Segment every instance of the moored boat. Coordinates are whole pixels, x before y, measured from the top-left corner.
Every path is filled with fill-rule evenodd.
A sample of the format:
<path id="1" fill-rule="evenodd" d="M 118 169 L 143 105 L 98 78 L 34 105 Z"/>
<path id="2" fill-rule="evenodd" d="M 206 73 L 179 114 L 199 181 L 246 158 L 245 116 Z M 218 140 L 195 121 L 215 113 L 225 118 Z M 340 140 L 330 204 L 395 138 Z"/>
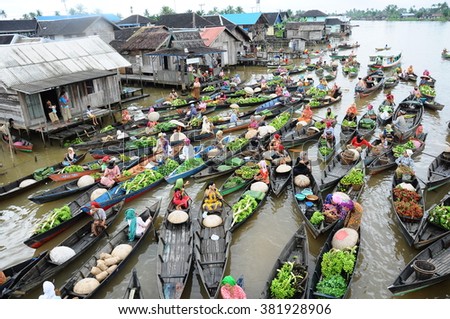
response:
<path id="1" fill-rule="evenodd" d="M 319 189 L 322 191 L 334 187 L 344 175 L 346 175 L 361 159 L 359 155 L 355 160 L 355 152 L 352 158 L 347 158 L 347 153 L 349 154 L 350 149 L 345 151 L 341 151 L 335 155 L 331 161 L 327 163 L 326 168 L 322 172 L 321 179 L 319 185 Z"/>
<path id="2" fill-rule="evenodd" d="M 383 88 L 385 80 L 385 76 L 383 71 L 379 70 L 377 70 L 369 74 L 362 79 L 365 83 L 365 87 L 360 86 L 357 84 L 355 88 L 355 97 L 358 97 L 363 98 L 368 96 Z"/>
<path id="3" fill-rule="evenodd" d="M 83 299 L 92 298 L 96 292 L 114 277 L 126 264 L 137 251 L 137 249 L 148 235 L 154 228 L 155 222 L 160 210 L 161 202 L 161 198 L 151 206 L 147 208 L 138 215 L 145 222 L 150 219 L 150 222 L 143 232 L 140 237 L 135 237 L 131 242 L 129 239 L 129 226 L 127 222 L 113 234 L 112 234 L 106 243 L 76 271 L 73 274 L 63 285 L 60 289 L 62 299 Z M 99 282 L 97 278 L 91 273 L 92 268 L 98 265 L 98 260 L 105 260 L 105 253 L 111 256 L 117 255 L 121 255 L 121 258 L 117 257 L 118 262 L 116 263 L 114 268 L 107 272 L 105 277 Z M 77 284 L 81 281 L 94 281 L 95 279 L 98 283 L 93 290 L 87 291 L 79 291 Z M 113 265 L 108 266 L 113 268 Z"/>
<path id="4" fill-rule="evenodd" d="M 145 299 L 142 290 L 141 284 L 137 274 L 137 272 L 135 268 L 133 268 L 129 283 L 128 285 L 125 293 L 123 299 Z"/>
<path id="5" fill-rule="evenodd" d="M 427 173 L 427 181 L 425 185 L 427 190 L 433 190 L 446 184 L 450 182 L 450 152 L 443 151 L 431 162 L 428 168 Z"/>
<path id="6" fill-rule="evenodd" d="M 400 141 L 404 141 L 413 135 L 418 127 L 422 120 L 424 110 L 424 106 L 420 101 L 407 97 L 400 103 L 394 111 L 392 117 L 394 134 Z M 396 124 L 397 119 L 403 114 L 405 121 L 405 126 L 399 126 L 400 124 Z"/>
<path id="7" fill-rule="evenodd" d="M 12 140 L 12 142 L 9 141 L 9 136 L 6 134 L 2 133 L 2 139 L 6 144 L 10 144 L 12 148 L 13 148 L 19 151 L 26 152 L 32 152 L 33 146 L 33 144 L 29 141 L 21 137 L 16 136 L 14 135 L 10 135 Z"/>
<path id="8" fill-rule="evenodd" d="M 400 64 L 401 63 L 402 53 L 400 52 L 401 53 L 391 54 L 384 54 L 386 55 L 381 54 L 373 55 L 369 56 L 369 62 L 368 67 L 372 69 L 384 69 L 391 68 Z"/>

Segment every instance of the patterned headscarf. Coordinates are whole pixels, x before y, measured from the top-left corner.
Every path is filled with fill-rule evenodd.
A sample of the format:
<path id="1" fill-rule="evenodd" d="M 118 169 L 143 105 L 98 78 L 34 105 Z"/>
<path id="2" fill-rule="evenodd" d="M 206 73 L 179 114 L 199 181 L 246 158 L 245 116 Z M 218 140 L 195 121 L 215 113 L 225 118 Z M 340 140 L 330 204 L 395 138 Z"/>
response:
<path id="1" fill-rule="evenodd" d="M 125 211 L 125 219 L 128 223 L 129 220 L 129 230 L 128 237 L 129 241 L 134 241 L 136 233 L 137 222 L 136 219 L 135 210 L 132 208 L 130 208 Z"/>

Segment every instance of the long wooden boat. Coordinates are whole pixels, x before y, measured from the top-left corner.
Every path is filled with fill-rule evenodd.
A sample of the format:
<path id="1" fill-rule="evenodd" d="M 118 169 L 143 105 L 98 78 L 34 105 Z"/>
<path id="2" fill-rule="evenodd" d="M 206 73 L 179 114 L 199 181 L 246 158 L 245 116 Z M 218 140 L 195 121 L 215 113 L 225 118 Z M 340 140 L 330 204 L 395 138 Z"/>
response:
<path id="1" fill-rule="evenodd" d="M 433 190 L 446 184 L 450 182 L 450 153 L 444 151 L 439 154 L 431 163 L 428 168 L 427 175 L 427 181 L 425 185 L 427 190 Z"/>
<path id="2" fill-rule="evenodd" d="M 58 171 L 64 167 L 60 161 L 59 163 L 43 168 L 39 169 L 32 173 L 16 180 L 5 185 L 0 186 L 0 200 L 7 198 L 12 198 L 12 197 L 39 186 L 51 181 L 51 180 L 48 176 L 53 173 Z M 76 158 L 76 163 L 83 161 L 86 156 L 86 152 Z M 21 183 L 27 180 L 32 180 L 35 181 L 25 186 L 20 187 Z"/>
<path id="3" fill-rule="evenodd" d="M 371 142 L 371 143 L 373 147 L 371 148 L 366 148 L 366 153 L 364 157 L 364 166 L 366 167 L 376 159 L 384 155 L 389 152 L 392 148 L 392 143 L 388 143 L 387 145 L 382 145 L 382 142 L 380 138 L 376 138 L 376 139 Z"/>
<path id="4" fill-rule="evenodd" d="M 209 298 L 217 298 L 220 291 L 221 282 L 227 268 L 232 238 L 231 228 L 232 218 L 230 209 L 226 206 L 223 206 L 212 214 L 221 218 L 222 222 L 217 227 L 206 227 L 203 223 L 204 219 L 203 214 L 202 202 L 194 223 L 194 249 L 195 263 L 202 285 L 206 292 Z"/>
<path id="5" fill-rule="evenodd" d="M 72 262 L 81 256 L 87 249 L 91 247 L 103 237 L 107 233 L 103 231 L 97 236 L 91 236 L 91 227 L 93 220 L 92 218 L 70 236 L 55 247 L 69 247 L 76 253 L 70 258 L 62 263 L 55 263 L 51 257 L 52 255 L 51 250 L 48 250 L 43 258 L 35 264 L 35 266 L 25 273 L 20 280 L 16 282 L 14 286 L 10 287 L 10 291 L 12 294 L 16 291 L 27 292 L 45 281 L 50 279 L 65 268 Z M 108 228 L 116 220 L 123 207 L 124 203 L 123 201 L 105 211 L 107 216 L 106 225 Z"/>
<path id="6" fill-rule="evenodd" d="M 394 295 L 402 295 L 428 287 L 447 280 L 450 278 L 450 234 L 445 235 L 447 236 L 441 238 L 417 254 L 403 269 L 394 281 L 388 288 Z M 421 267 L 423 263 L 434 266 L 434 271 L 423 271 Z M 418 267 L 418 273 L 416 269 L 414 269 Z"/>
<path id="7" fill-rule="evenodd" d="M 270 299 L 275 298 L 271 292 L 271 287 L 272 281 L 277 277 L 278 271 L 286 262 L 293 263 L 293 271 L 296 271 L 296 275 L 299 273 L 303 273 L 303 278 L 297 278 L 298 282 L 295 283 L 295 292 L 291 299 L 301 299 L 305 297 L 309 280 L 308 274 L 309 262 L 309 250 L 308 237 L 306 233 L 306 228 L 304 223 L 302 223 L 299 228 L 289 240 L 281 251 L 279 256 L 276 260 L 272 269 L 270 272 L 264 288 L 261 294 L 261 298 L 266 299 Z"/>
<path id="8" fill-rule="evenodd" d="M 356 132 L 360 135 L 365 139 L 368 140 L 372 136 L 375 131 L 377 127 L 377 123 L 376 118 L 372 119 L 365 113 L 359 120 L 357 126 Z"/>
<path id="9" fill-rule="evenodd" d="M 363 98 L 368 96 L 383 88 L 385 80 L 385 76 L 383 71 L 379 70 L 369 74 L 362 79 L 367 83 L 368 79 L 372 77 L 372 83 L 371 87 L 361 88 L 357 86 L 355 88 L 355 97 L 358 97 Z"/>
<path id="10" fill-rule="evenodd" d="M 435 100 L 427 100 L 423 101 L 424 108 L 430 109 L 436 111 L 442 110 L 445 106 L 445 105 L 435 101 Z"/>
<path id="11" fill-rule="evenodd" d="M 14 135 L 10 135 L 12 139 L 12 141 L 11 146 L 15 149 L 19 151 L 26 152 L 32 152 L 33 146 L 33 144 L 29 141 L 21 137 L 16 136 Z M 9 145 L 10 143 L 8 135 L 2 133 L 2 139 L 5 143 Z"/>
<path id="12" fill-rule="evenodd" d="M 190 214 L 192 205 L 192 200 L 188 200 L 188 209 L 181 209 L 189 216 L 187 220 L 181 223 L 173 223 L 169 221 L 169 214 L 177 209 L 171 200 L 169 204 L 160 227 L 157 254 L 156 269 L 157 267 L 157 283 L 160 299 L 180 299 L 185 288 L 190 274 L 194 258 L 193 251 L 193 246 L 194 242 L 193 237 L 193 220 Z"/>
<path id="13" fill-rule="evenodd" d="M 151 222 L 140 237 L 136 237 L 133 241 L 129 241 L 128 235 L 129 231 L 129 227 L 127 223 L 110 236 L 110 237 L 106 244 L 99 248 L 96 253 L 85 262 L 63 285 L 60 289 L 62 299 L 72 299 L 76 298 L 81 299 L 85 299 L 93 297 L 95 293 L 115 276 L 126 264 L 130 257 L 134 255 L 140 245 L 148 235 L 155 228 L 155 222 L 160 210 L 161 204 L 161 198 L 150 207 L 139 213 L 139 216 L 145 221 L 151 217 Z M 91 268 L 97 265 L 97 260 L 101 259 L 101 254 L 104 253 L 111 254 L 116 247 L 124 244 L 131 245 L 131 250 L 126 257 L 118 262 L 116 268 L 109 273 L 105 279 L 103 279 L 95 289 L 89 293 L 85 294 L 76 293 L 74 290 L 75 285 L 81 280 L 85 278 L 96 278 L 91 273 Z"/>
<path id="14" fill-rule="evenodd" d="M 105 155 L 112 156 L 116 156 L 118 157 L 123 154 L 123 155 L 131 158 L 136 156 L 140 157 L 153 154 L 153 146 L 134 148 L 130 147 L 126 147 L 122 144 L 118 144 L 120 145 L 115 145 L 105 148 L 93 149 L 89 151 L 90 155 L 95 159 L 102 159 Z"/>
<path id="15" fill-rule="evenodd" d="M 392 117 L 395 105 L 395 104 L 390 106 L 388 105 L 389 106 L 386 105 L 387 101 L 385 100 L 378 106 L 377 120 L 379 124 L 379 125 L 384 126 L 392 122 Z M 386 112 L 383 111 L 386 109 L 387 106 L 388 111 Z M 384 116 L 381 115 L 384 113 Z"/>
<path id="16" fill-rule="evenodd" d="M 402 74 L 404 73 L 400 73 L 399 75 L 398 73 L 398 78 L 403 81 L 408 82 L 408 81 L 416 83 L 417 81 L 418 75 L 414 73 L 408 74 L 409 73 Z"/>
<path id="17" fill-rule="evenodd" d="M 201 162 L 198 162 L 197 165 L 188 170 L 182 171 L 182 169 L 180 166 L 177 168 L 167 176 L 165 178 L 166 182 L 170 184 L 171 184 L 175 183 L 177 179 L 182 178 L 186 178 L 191 176 L 199 172 L 207 167 L 207 164 L 202 159 Z"/>
<path id="18" fill-rule="evenodd" d="M 338 183 L 340 179 L 348 173 L 361 159 L 360 157 L 356 160 L 348 164 L 343 164 L 342 155 L 343 151 L 339 151 L 327 165 L 325 169 L 322 172 L 321 179 L 319 185 L 319 189 L 322 191 L 334 187 Z"/>
<path id="19" fill-rule="evenodd" d="M 417 237 L 419 228 L 424 215 L 420 218 L 411 218 L 400 215 L 397 210 L 395 204 L 397 200 L 394 195 L 394 190 L 398 185 L 402 183 L 401 179 L 396 178 L 395 173 L 392 180 L 391 197 L 391 203 L 394 210 L 395 215 L 401 231 L 406 240 L 410 246 L 412 246 L 416 237 Z M 422 209 L 423 214 L 425 209 L 424 195 L 422 189 L 416 176 L 412 176 L 412 180 L 407 182 L 414 187 L 416 192 L 420 197 L 418 204 Z"/>
<path id="20" fill-rule="evenodd" d="M 88 216 L 82 209 L 85 205 L 89 206 L 90 201 L 90 197 L 93 192 L 101 187 L 97 184 L 87 190 L 83 193 L 79 195 L 76 199 L 66 205 L 69 207 L 72 217 L 69 219 L 64 221 L 57 225 L 52 227 L 45 231 L 41 233 L 34 233 L 26 240 L 24 242 L 26 245 L 32 248 L 39 248 L 43 244 L 56 236 L 83 218 Z M 53 212 L 51 210 L 48 215 L 49 215 Z M 86 212 L 90 210 L 87 208 Z"/>
<path id="21" fill-rule="evenodd" d="M 332 147 L 328 147 L 328 142 L 326 138 L 322 136 L 320 136 L 317 145 L 317 149 L 318 159 L 323 162 L 327 162 L 334 156 L 336 149 L 336 139 L 334 138 L 330 146 Z"/>
<path id="22" fill-rule="evenodd" d="M 42 253 L 37 256 L 34 256 L 30 258 L 12 266 L 3 269 L 2 271 L 6 278 L 4 282 L 0 286 L 0 299 L 8 298 L 10 295 L 9 288 L 13 286 L 18 281 L 22 278 L 22 276 L 36 265 L 38 261 L 45 257 L 45 253 Z"/>
<path id="23" fill-rule="evenodd" d="M 349 297 L 351 288 L 351 284 L 354 277 L 354 273 L 358 263 L 359 253 L 361 249 L 361 230 L 359 226 L 357 230 L 358 234 L 358 240 L 356 245 L 354 249 L 355 258 L 354 267 L 350 274 L 348 273 L 345 279 L 347 286 L 345 293 L 340 297 L 336 297 L 329 295 L 317 292 L 317 285 L 321 280 L 323 278 L 321 269 L 321 265 L 323 258 L 324 254 L 328 252 L 333 248 L 332 244 L 332 240 L 335 234 L 341 229 L 345 226 L 345 221 L 339 220 L 334 226 L 321 249 L 316 261 L 316 265 L 312 276 L 310 281 L 309 288 L 307 292 L 307 299 L 345 299 Z"/>
<path id="24" fill-rule="evenodd" d="M 275 170 L 277 170 L 277 166 L 272 164 L 269 168 L 269 176 L 270 186 L 271 190 L 276 197 L 280 196 L 284 190 L 285 190 L 291 179 L 292 175 L 292 170 L 288 172 L 280 173 Z"/>
<path id="25" fill-rule="evenodd" d="M 354 119 L 349 120 L 348 116 L 346 115 L 345 115 L 341 123 L 340 139 L 340 143 L 345 145 L 346 143 L 347 145 L 356 134 L 356 133 L 358 122 L 356 115 Z M 343 125 L 344 121 L 353 122 L 355 126 Z"/>
<path id="26" fill-rule="evenodd" d="M 129 141 L 132 137 L 137 138 L 145 135 L 145 127 L 139 128 L 131 129 L 132 125 L 128 129 L 124 129 L 128 126 L 122 125 L 120 129 L 127 133 L 123 138 L 117 138 L 117 130 L 121 130 L 117 127 L 104 133 L 100 133 L 90 138 L 90 140 L 80 143 L 71 145 L 74 149 L 79 150 L 83 150 L 87 151 L 92 149 L 103 148 L 115 145 L 118 145 L 124 142 Z"/>
<path id="27" fill-rule="evenodd" d="M 225 175 L 229 174 L 233 172 L 240 167 L 245 164 L 245 161 L 255 157 L 259 157 L 259 153 L 251 151 L 244 151 L 242 152 L 231 156 L 217 164 L 212 165 L 208 166 L 204 169 L 191 176 L 197 182 L 201 182 L 205 181 Z"/>
<path id="28" fill-rule="evenodd" d="M 424 106 L 420 101 L 416 100 L 412 100 L 408 97 L 401 102 L 400 102 L 398 106 L 394 111 L 392 118 L 392 120 L 394 123 L 401 114 L 401 112 L 407 112 L 404 116 L 406 124 L 406 127 L 401 128 L 395 124 L 393 125 L 394 135 L 401 141 L 407 140 L 408 138 L 412 136 L 422 120 L 424 110 Z"/>
<path id="29" fill-rule="evenodd" d="M 236 216 L 234 210 L 231 212 L 233 216 L 233 221 L 230 228 L 230 231 L 233 232 L 243 224 L 255 214 L 257 213 L 260 208 L 265 202 L 267 198 L 267 197 L 271 191 L 271 186 L 269 183 L 268 187 L 269 185 L 267 192 L 261 193 L 262 197 L 258 198 L 254 196 L 254 192 L 250 190 L 252 183 L 247 186 L 247 187 L 238 199 L 237 198 L 236 204 L 246 196 L 250 196 L 254 198 L 256 200 L 257 204 L 256 206 L 251 208 L 251 212 L 246 215 L 243 219 Z"/>
<path id="30" fill-rule="evenodd" d="M 399 78 L 396 76 L 389 76 L 391 77 L 386 77 L 384 84 L 384 89 L 390 89 L 396 86 L 399 82 Z"/>
<path id="31" fill-rule="evenodd" d="M 433 211 L 436 209 L 441 209 L 441 207 L 446 207 L 450 206 L 450 193 L 448 193 L 437 203 L 432 205 L 425 213 L 418 231 L 416 236 L 414 240 L 414 248 L 421 249 L 446 235 L 450 234 L 450 230 L 443 227 L 434 222 L 433 216 L 430 216 L 430 212 L 433 215 Z"/>
<path id="32" fill-rule="evenodd" d="M 144 296 L 141 285 L 140 281 L 137 274 L 136 268 L 133 268 L 129 283 L 128 285 L 125 293 L 123 299 L 145 299 Z"/>
<path id="33" fill-rule="evenodd" d="M 281 138 L 281 143 L 285 148 L 289 148 L 300 145 L 308 141 L 312 141 L 317 139 L 323 134 L 325 127 L 320 128 L 320 129 L 315 126 L 316 121 L 312 120 L 310 124 L 302 127 L 298 129 L 295 124 L 297 121 L 295 120 L 291 126 L 282 131 Z"/>
<path id="34" fill-rule="evenodd" d="M 370 175 L 374 175 L 386 170 L 397 167 L 397 165 L 395 162 L 396 159 L 392 147 L 394 146 L 390 146 L 386 151 L 381 154 L 377 157 L 370 163 L 366 165 L 366 173 Z M 412 150 L 413 152 L 412 157 L 414 157 L 421 153 L 425 147 L 425 142 L 427 135 L 426 133 L 422 140 L 414 138 L 413 140 L 420 142 L 420 146 Z"/>
<path id="35" fill-rule="evenodd" d="M 392 48 L 390 47 L 384 46 L 386 47 L 378 47 L 374 49 L 377 51 L 389 50 Z"/>

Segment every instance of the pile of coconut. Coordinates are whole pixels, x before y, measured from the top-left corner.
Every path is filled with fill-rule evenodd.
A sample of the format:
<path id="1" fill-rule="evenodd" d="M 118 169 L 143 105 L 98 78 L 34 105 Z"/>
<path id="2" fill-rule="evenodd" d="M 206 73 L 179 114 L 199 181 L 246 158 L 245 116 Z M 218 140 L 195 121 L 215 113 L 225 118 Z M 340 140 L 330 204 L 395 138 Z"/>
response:
<path id="1" fill-rule="evenodd" d="M 95 290 L 100 284 L 104 280 L 117 269 L 119 263 L 127 257 L 132 250 L 132 246 L 128 244 L 120 244 L 113 249 L 111 253 L 101 252 L 95 266 L 93 266 L 90 272 L 94 277 L 90 277 L 84 278 L 77 282 L 74 286 L 73 291 L 77 294 L 85 295 L 89 294 Z"/>

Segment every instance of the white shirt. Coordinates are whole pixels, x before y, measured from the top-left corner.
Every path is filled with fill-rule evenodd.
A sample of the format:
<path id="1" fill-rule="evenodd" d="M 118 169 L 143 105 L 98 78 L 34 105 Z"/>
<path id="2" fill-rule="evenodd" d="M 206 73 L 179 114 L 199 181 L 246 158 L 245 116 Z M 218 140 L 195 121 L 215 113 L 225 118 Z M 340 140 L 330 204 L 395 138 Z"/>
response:
<path id="1" fill-rule="evenodd" d="M 180 158 L 184 160 L 193 158 L 194 156 L 194 149 L 192 145 L 190 144 L 188 145 L 184 145 L 182 149 L 182 153 L 180 154 Z"/>

